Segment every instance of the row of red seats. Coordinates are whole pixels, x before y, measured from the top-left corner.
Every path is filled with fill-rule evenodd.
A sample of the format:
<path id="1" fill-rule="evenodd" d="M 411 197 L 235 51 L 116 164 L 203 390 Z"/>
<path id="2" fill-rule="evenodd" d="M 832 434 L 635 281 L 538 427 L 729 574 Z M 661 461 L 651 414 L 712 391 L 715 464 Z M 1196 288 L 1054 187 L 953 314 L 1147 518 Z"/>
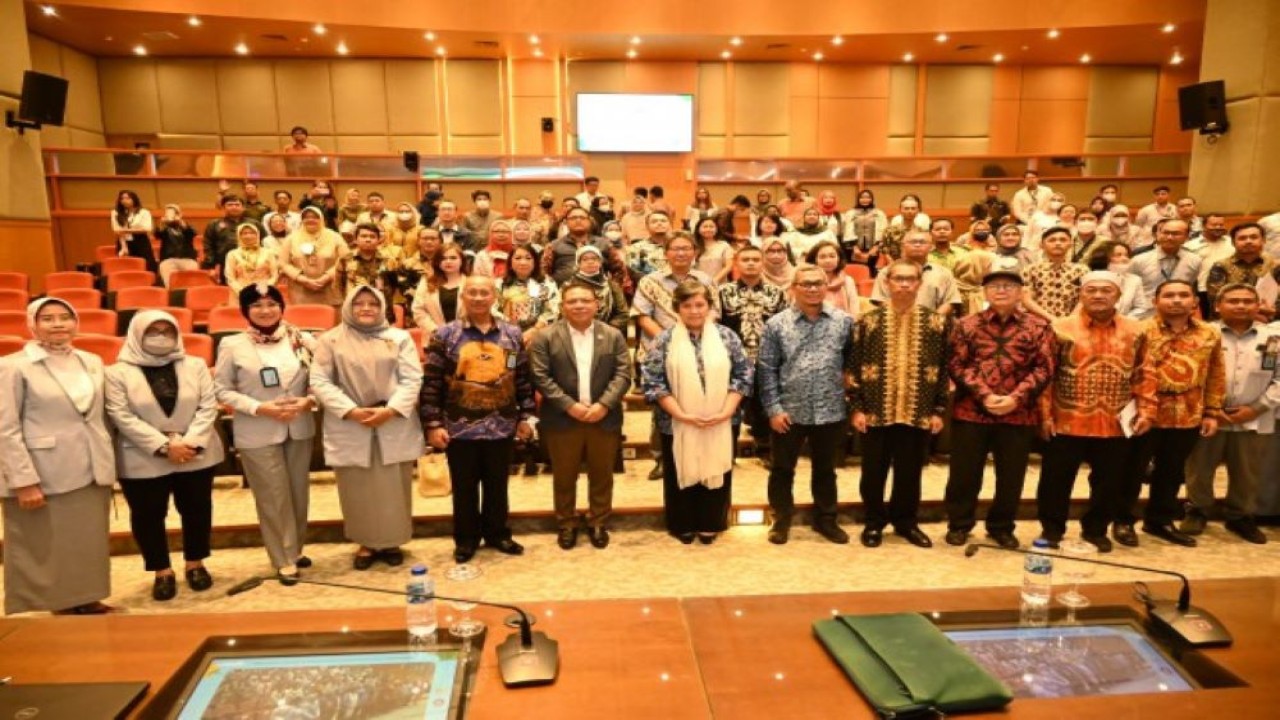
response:
<path id="1" fill-rule="evenodd" d="M 170 313 L 178 322 L 181 332 L 195 332 L 198 326 L 211 335 L 243 331 L 245 322 L 238 306 L 223 304 L 208 309 L 201 323 L 190 307 L 168 307 L 161 305 L 140 306 L 126 309 L 157 309 Z M 318 332 L 331 328 L 337 323 L 337 314 L 333 307 L 325 305 L 296 305 L 286 307 L 285 317 L 287 321 L 303 329 Z M 95 308 L 76 308 L 80 321 L 79 332 L 114 336 L 122 333 L 118 311 Z M 25 311 L 11 310 L 0 310 L 0 334 L 29 339 L 30 335 Z"/>

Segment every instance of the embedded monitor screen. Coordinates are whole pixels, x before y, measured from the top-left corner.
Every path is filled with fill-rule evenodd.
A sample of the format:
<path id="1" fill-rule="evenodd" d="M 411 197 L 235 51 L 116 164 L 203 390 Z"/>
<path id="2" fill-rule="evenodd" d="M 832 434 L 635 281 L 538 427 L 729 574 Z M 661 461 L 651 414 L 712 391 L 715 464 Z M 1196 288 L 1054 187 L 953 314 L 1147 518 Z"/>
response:
<path id="1" fill-rule="evenodd" d="M 578 93 L 577 98 L 577 124 L 578 148 L 580 152 L 691 152 L 693 148 L 693 96 L 688 94 L 608 94 Z"/>

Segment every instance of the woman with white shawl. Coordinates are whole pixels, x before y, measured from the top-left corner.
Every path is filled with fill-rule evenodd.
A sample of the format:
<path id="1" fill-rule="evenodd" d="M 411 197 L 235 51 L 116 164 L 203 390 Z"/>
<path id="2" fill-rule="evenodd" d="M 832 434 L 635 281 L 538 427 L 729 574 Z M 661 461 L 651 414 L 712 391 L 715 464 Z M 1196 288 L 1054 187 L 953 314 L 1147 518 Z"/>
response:
<path id="1" fill-rule="evenodd" d="M 735 444 L 741 420 L 739 409 L 742 398 L 749 395 L 753 386 L 753 368 L 737 335 L 727 328 L 710 321 L 712 305 L 711 290 L 696 280 L 685 280 L 674 290 L 672 304 L 681 321 L 658 335 L 641 368 L 646 400 L 659 408 L 656 417 L 662 443 L 664 511 L 668 532 L 687 545 L 697 537 L 703 544 L 711 544 L 727 528 Z"/>

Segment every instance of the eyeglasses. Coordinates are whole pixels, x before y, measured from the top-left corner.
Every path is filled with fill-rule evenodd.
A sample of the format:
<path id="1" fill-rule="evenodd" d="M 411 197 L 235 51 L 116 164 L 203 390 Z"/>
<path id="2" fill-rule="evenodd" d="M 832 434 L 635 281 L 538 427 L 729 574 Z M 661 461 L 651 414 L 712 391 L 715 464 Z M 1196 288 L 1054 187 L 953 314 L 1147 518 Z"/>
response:
<path id="1" fill-rule="evenodd" d="M 911 276 L 889 276 L 888 280 L 893 283 L 902 284 L 909 284 L 914 283 L 920 280 L 919 276 L 913 275 Z"/>
<path id="2" fill-rule="evenodd" d="M 826 283 L 822 281 L 805 281 L 796 283 L 796 286 L 803 289 L 820 289 L 824 288 Z"/>

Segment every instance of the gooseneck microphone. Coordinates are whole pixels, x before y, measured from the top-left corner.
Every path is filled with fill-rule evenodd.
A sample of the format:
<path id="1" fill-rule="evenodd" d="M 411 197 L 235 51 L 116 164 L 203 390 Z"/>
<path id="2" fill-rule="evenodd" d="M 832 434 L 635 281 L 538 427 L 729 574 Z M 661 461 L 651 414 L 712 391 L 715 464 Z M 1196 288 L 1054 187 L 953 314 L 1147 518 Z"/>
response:
<path id="1" fill-rule="evenodd" d="M 558 673 L 558 642 L 547 637 L 545 633 L 532 631 L 533 620 L 527 611 L 517 606 L 477 599 L 430 594 L 422 597 L 491 607 L 513 611 L 518 619 L 518 634 L 513 634 L 496 647 L 503 684 L 509 687 L 520 687 L 554 683 Z M 261 586 L 267 580 L 274 580 L 288 586 L 300 583 L 397 596 L 403 598 L 410 597 L 409 592 L 349 584 L 299 578 L 284 578 L 277 576 L 255 576 L 247 579 L 227 590 L 226 596 L 234 596 Z"/>
<path id="2" fill-rule="evenodd" d="M 971 558 L 983 548 L 1026 555 L 1044 555 L 1058 560 L 1106 566 L 1170 576 L 1181 580 L 1181 590 L 1177 601 L 1155 600 L 1144 588 L 1136 594 L 1144 605 L 1152 624 L 1193 647 L 1209 647 L 1230 646 L 1233 641 L 1231 634 L 1219 620 L 1210 613 L 1191 605 L 1190 580 L 1181 573 L 1162 569 L 1018 548 L 1008 548 L 986 543 L 969 543 L 965 550 L 965 558 Z"/>

